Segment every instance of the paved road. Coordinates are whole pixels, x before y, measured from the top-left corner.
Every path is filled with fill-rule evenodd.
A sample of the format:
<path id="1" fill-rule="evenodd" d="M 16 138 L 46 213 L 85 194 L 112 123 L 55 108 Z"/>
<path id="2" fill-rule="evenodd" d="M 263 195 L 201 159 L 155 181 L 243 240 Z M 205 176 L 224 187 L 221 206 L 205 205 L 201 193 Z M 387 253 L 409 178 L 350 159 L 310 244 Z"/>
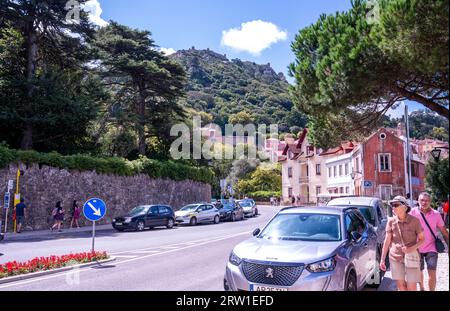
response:
<path id="1" fill-rule="evenodd" d="M 0 291 L 36 290 L 85 291 L 97 290 L 120 291 L 158 291 L 162 290 L 177 291 L 223 291 L 223 274 L 230 252 L 235 245 L 251 236 L 251 232 L 256 228 L 262 228 L 278 209 L 273 207 L 262 207 L 260 216 L 240 222 L 205 225 L 194 227 L 178 227 L 172 230 L 162 229 L 140 232 L 130 232 L 120 233 L 110 230 L 99 232 L 96 242 L 96 249 L 106 251 L 118 259 L 102 267 L 87 268 L 72 272 L 46 276 L 9 284 L 0 285 Z M 89 251 L 91 240 L 89 231 L 66 236 L 55 235 L 30 242 L 24 241 L 11 241 L 0 244 L 0 252 L 5 254 L 0 257 L 0 264 L 12 259 L 20 261 L 27 260 L 31 257 L 44 256 L 51 254 L 61 255 L 73 252 Z M 395 285 L 389 277 L 388 273 L 379 290 L 395 290 Z M 448 259 L 446 284 L 448 289 Z"/>

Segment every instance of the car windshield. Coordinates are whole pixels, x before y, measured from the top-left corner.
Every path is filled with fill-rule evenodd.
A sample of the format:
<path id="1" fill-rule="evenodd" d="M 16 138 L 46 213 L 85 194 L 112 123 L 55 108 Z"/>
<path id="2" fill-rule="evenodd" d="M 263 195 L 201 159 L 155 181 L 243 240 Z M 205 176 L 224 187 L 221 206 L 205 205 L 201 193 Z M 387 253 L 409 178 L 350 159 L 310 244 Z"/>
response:
<path id="1" fill-rule="evenodd" d="M 240 201 L 239 204 L 243 207 L 250 207 L 252 206 L 251 202 L 245 201 Z"/>
<path id="2" fill-rule="evenodd" d="M 232 204 L 227 203 L 222 205 L 221 204 L 220 209 L 226 208 L 224 209 L 233 209 L 234 207 L 234 205 Z"/>
<path id="3" fill-rule="evenodd" d="M 147 213 L 150 207 L 148 206 L 137 206 L 139 207 L 135 207 L 130 213 L 130 215 L 137 215 L 143 213 Z"/>
<path id="4" fill-rule="evenodd" d="M 374 208 L 373 208 L 369 206 L 359 206 L 357 207 L 363 215 L 367 222 L 368 222 L 373 226 L 377 225 L 376 224 L 375 212 Z"/>
<path id="5" fill-rule="evenodd" d="M 196 208 L 200 205 L 187 205 L 180 209 L 180 211 L 192 211 L 196 210 Z"/>
<path id="6" fill-rule="evenodd" d="M 259 237 L 260 238 L 279 240 L 315 241 L 341 241 L 340 226 L 340 219 L 339 215 L 315 214 L 308 214 L 280 214 L 274 218 L 262 232 Z"/>

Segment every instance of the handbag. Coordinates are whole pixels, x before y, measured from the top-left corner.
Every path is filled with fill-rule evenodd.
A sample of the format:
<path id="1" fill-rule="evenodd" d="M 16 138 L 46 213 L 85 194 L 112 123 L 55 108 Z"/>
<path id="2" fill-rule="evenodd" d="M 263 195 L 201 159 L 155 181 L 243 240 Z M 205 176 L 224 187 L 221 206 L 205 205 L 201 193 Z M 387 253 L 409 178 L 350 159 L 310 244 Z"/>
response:
<path id="1" fill-rule="evenodd" d="M 406 253 L 405 256 L 405 267 L 410 268 L 415 268 L 419 269 L 420 268 L 421 260 L 419 252 L 417 250 L 415 251 L 410 253 Z M 406 247 L 405 243 L 404 243 L 400 227 L 397 222 L 398 231 L 399 231 L 403 247 Z"/>
<path id="2" fill-rule="evenodd" d="M 445 246 L 441 239 L 437 237 L 436 236 L 430 226 L 427 220 L 426 219 L 425 215 L 421 212 L 421 215 L 425 222 L 429 230 L 433 236 L 435 240 L 435 246 L 438 253 L 444 253 L 445 251 Z"/>

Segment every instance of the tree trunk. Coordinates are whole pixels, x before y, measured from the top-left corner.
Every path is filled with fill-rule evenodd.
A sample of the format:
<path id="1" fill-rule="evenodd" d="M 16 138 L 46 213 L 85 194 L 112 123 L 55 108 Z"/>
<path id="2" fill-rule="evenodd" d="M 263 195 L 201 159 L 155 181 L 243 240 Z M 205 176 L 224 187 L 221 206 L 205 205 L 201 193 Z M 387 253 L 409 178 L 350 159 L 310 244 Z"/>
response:
<path id="1" fill-rule="evenodd" d="M 407 90 L 398 86 L 394 86 L 398 94 L 405 97 L 410 100 L 415 101 L 423 105 L 427 108 L 448 119 L 449 119 L 449 109 L 444 107 L 433 101 L 418 94 L 410 92 Z"/>
<path id="2" fill-rule="evenodd" d="M 146 147 L 145 126 L 145 96 L 143 91 L 140 87 L 139 93 L 138 114 L 139 123 L 138 125 L 139 147 L 139 154 L 141 155 L 145 155 L 146 151 Z"/>
<path id="3" fill-rule="evenodd" d="M 27 51 L 27 69 L 26 73 L 27 85 L 27 96 L 30 103 L 33 99 L 33 95 L 35 88 L 34 81 L 36 73 L 37 62 L 38 56 L 38 36 L 36 32 L 33 27 L 33 22 L 30 22 L 28 26 Z M 33 146 L 33 124 L 29 121 L 25 121 L 25 128 L 23 132 L 23 136 L 21 144 L 21 148 L 25 150 L 30 150 Z"/>

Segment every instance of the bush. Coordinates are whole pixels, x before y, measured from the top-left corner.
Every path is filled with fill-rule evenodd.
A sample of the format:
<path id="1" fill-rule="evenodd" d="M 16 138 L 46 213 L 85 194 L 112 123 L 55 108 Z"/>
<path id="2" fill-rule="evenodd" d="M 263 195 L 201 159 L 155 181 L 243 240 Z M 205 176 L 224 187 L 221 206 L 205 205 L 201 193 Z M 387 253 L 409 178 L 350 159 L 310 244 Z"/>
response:
<path id="1" fill-rule="evenodd" d="M 206 183 L 213 184 L 214 178 L 214 173 L 209 168 L 195 167 L 171 161 L 164 162 L 141 157 L 138 160 L 132 161 L 117 157 L 103 158 L 98 158 L 87 155 L 78 155 L 64 156 L 57 153 L 41 153 L 34 151 L 24 151 L 12 150 L 0 145 L 0 168 L 4 168 L 11 163 L 21 162 L 29 165 L 34 164 L 43 165 L 65 169 L 84 171 L 95 171 L 100 174 L 112 174 L 120 176 L 132 176 L 138 174 L 146 174 L 152 178 L 165 178 L 178 181 L 185 180 L 191 180 Z"/>

